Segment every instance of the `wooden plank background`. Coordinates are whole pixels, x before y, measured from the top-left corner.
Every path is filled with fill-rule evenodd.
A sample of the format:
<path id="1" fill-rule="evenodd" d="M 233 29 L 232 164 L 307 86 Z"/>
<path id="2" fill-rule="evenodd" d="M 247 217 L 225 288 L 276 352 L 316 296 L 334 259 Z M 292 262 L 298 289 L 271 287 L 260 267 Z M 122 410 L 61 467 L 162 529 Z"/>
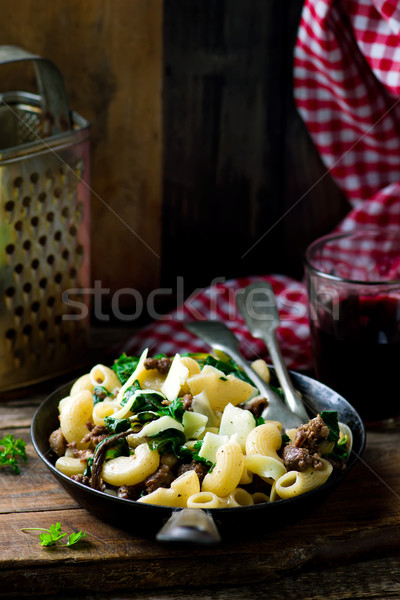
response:
<path id="1" fill-rule="evenodd" d="M 92 278 L 111 290 L 103 302 L 110 302 L 114 291 L 130 286 L 145 294 L 161 284 L 170 288 L 173 303 L 177 276 L 183 276 L 185 295 L 193 288 L 208 285 L 214 277 L 227 278 L 250 274 L 280 272 L 302 277 L 302 253 L 310 240 L 332 228 L 348 208 L 320 161 L 294 108 L 292 86 L 292 57 L 302 0 L 85 0 L 36 0 L 18 0 L 18 11 L 13 0 L 1 0 L 0 43 L 19 45 L 55 61 L 63 74 L 71 107 L 92 122 Z M 14 75 L 7 69 L 1 78 L 1 89 L 10 89 Z"/>
<path id="2" fill-rule="evenodd" d="M 69 0 L 39 1 L 23 0 L 0 0 L 0 43 L 17 45 L 54 61 L 63 75 L 71 108 L 92 123 L 91 137 L 92 165 L 91 226 L 92 248 L 92 279 L 101 281 L 103 287 L 111 290 L 104 300 L 109 299 L 114 291 L 122 287 L 134 287 L 145 292 L 158 285 L 160 273 L 161 215 L 161 154 L 162 150 L 161 111 L 162 53 L 162 0 Z M 0 67 L 3 71 L 0 78 L 2 90 L 27 88 L 14 87 L 22 72 L 12 68 Z"/>
<path id="3" fill-rule="evenodd" d="M 0 404 L 0 439 L 9 432 L 27 441 L 28 462 L 22 464 L 20 476 L 3 466 L 0 473 L 0 598 L 40 597 L 64 599 L 71 598 L 100 600 L 131 597 L 170 600 L 189 598 L 228 600 L 243 598 L 330 600 L 354 598 L 361 600 L 400 598 L 400 511 L 399 496 L 400 472 L 397 454 L 399 430 L 368 432 L 368 444 L 361 460 L 329 498 L 309 514 L 297 514 L 294 522 L 279 524 L 277 529 L 262 525 L 258 530 L 211 547 L 186 544 L 161 544 L 104 522 L 77 505 L 58 483 L 36 454 L 30 440 L 29 428 L 34 410 L 47 392 Z M 70 548 L 59 546 L 44 548 L 38 544 L 38 531 L 21 531 L 26 527 L 48 527 L 58 521 L 67 533 L 83 529 L 88 532 L 88 539 Z"/>
<path id="4" fill-rule="evenodd" d="M 275 272 L 301 277 L 303 252 L 309 241 L 331 229 L 348 209 L 344 199 L 321 163 L 295 110 L 292 77 L 293 51 L 303 0 L 206 0 L 164 0 L 164 141 L 163 254 L 162 271 L 165 281 L 172 282 L 177 274 L 184 275 L 187 286 L 207 285 L 213 277 L 228 277 Z"/>

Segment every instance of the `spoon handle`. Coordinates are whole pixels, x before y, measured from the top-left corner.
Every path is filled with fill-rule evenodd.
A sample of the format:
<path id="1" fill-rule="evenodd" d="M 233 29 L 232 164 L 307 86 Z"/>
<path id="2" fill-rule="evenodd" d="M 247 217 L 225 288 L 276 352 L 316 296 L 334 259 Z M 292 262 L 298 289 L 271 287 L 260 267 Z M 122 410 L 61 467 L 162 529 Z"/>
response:
<path id="1" fill-rule="evenodd" d="M 266 281 L 258 281 L 251 284 L 236 296 L 236 301 L 237 307 L 243 318 L 251 334 L 255 337 L 263 340 L 266 345 L 270 355 L 271 360 L 283 390 L 285 400 L 290 409 L 294 412 L 305 422 L 308 418 L 307 412 L 301 399 L 293 385 L 284 361 L 276 336 L 276 331 L 280 323 L 280 320 L 275 296 L 271 287 Z"/>

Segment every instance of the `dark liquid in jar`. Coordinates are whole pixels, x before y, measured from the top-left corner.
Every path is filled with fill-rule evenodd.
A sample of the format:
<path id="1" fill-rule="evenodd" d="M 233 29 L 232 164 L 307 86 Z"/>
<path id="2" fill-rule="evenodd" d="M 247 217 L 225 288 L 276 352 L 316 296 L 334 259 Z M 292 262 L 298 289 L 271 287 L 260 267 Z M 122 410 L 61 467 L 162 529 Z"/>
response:
<path id="1" fill-rule="evenodd" d="M 315 366 L 317 378 L 331 387 L 351 403 L 366 422 L 373 423 L 400 415 L 400 302 L 394 298 L 372 298 L 351 296 L 332 307 L 332 312 L 337 318 L 322 312 L 318 321 L 311 321 Z"/>

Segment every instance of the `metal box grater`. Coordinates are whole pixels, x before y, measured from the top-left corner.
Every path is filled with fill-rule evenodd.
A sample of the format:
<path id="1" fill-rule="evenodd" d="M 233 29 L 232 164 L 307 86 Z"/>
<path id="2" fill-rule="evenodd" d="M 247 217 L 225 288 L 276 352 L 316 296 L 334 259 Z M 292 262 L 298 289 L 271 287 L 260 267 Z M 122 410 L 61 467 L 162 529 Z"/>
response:
<path id="1" fill-rule="evenodd" d="M 7 92 L 0 95 L 0 392 L 30 385 L 65 372 L 83 363 L 87 349 L 89 329 L 88 290 L 90 282 L 90 252 L 89 221 L 90 201 L 89 172 L 90 166 L 89 123 L 77 114 L 69 111 L 63 81 L 59 71 L 52 62 L 13 46 L 0 46 L 0 64 L 22 61 L 33 61 L 39 94 L 24 92 Z"/>

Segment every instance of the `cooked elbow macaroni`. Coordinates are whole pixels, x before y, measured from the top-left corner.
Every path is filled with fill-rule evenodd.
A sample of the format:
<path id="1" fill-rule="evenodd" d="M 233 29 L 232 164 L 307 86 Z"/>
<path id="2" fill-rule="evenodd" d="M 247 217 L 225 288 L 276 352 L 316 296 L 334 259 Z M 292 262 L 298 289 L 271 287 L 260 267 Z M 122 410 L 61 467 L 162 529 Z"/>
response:
<path id="1" fill-rule="evenodd" d="M 328 455 L 322 458 L 323 448 L 331 451 L 335 444 L 345 444 L 348 451 L 351 447 L 351 431 L 346 425 L 341 428 L 340 439 L 329 442 L 321 440 L 319 462 L 296 468 L 284 456 L 283 447 L 289 443 L 295 450 L 297 430 L 289 430 L 284 440 L 281 423 L 257 418 L 246 409 L 246 402 L 258 395 L 258 390 L 240 374 L 235 366 L 211 355 L 176 356 L 172 359 L 148 359 L 146 349 L 140 358 L 129 362 L 127 370 L 122 372 L 115 368 L 98 364 L 74 383 L 68 396 L 59 402 L 60 432 L 67 446 L 64 454 L 58 457 L 55 466 L 64 474 L 93 487 L 100 481 L 104 489 L 118 495 L 124 490 L 124 496 L 142 503 L 174 507 L 213 508 L 240 507 L 292 498 L 324 484 L 331 475 L 333 468 Z M 267 364 L 257 361 L 258 372 L 268 381 L 270 376 Z"/>

